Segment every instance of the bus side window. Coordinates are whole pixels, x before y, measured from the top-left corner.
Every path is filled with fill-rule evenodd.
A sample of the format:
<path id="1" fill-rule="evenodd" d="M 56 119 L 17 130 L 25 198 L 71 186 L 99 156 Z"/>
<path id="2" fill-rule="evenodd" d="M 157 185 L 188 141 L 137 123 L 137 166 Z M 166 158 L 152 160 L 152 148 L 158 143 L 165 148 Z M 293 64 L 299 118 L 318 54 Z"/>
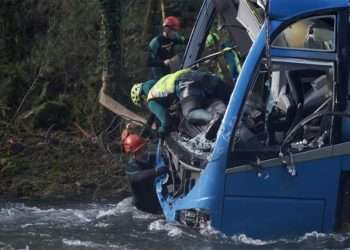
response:
<path id="1" fill-rule="evenodd" d="M 307 18 L 290 25 L 279 34 L 273 42 L 272 45 L 273 47 L 284 48 L 292 48 L 310 50 L 331 51 L 335 50 L 335 16 L 324 16 L 322 17 L 317 17 Z"/>

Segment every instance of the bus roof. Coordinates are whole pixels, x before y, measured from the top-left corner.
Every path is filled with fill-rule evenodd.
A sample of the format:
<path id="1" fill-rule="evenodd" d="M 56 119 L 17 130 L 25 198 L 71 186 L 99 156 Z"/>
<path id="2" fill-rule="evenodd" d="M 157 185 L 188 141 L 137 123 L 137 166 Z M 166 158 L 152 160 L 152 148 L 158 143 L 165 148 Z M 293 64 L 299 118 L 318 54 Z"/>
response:
<path id="1" fill-rule="evenodd" d="M 306 15 L 309 13 L 312 13 L 320 11 L 321 12 L 326 10 L 330 10 L 342 8 L 349 8 L 349 0 L 270 0 L 270 18 L 278 20 L 286 20 L 295 17 L 295 16 Z"/>

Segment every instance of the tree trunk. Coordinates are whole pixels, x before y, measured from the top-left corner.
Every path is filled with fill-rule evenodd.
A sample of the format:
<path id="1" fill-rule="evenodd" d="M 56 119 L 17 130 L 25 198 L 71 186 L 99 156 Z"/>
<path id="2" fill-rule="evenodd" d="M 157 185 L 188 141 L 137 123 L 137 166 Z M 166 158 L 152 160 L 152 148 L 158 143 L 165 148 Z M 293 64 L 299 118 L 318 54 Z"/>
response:
<path id="1" fill-rule="evenodd" d="M 143 42 L 144 44 L 148 44 L 150 37 L 149 38 L 151 31 L 150 33 L 152 21 L 152 15 L 154 3 L 154 0 L 148 0 L 147 6 L 146 7 L 146 11 L 144 19 L 144 27 L 142 36 L 143 38 Z"/>
<path id="2" fill-rule="evenodd" d="M 121 31 L 121 0 L 100 0 L 101 16 L 101 33 L 100 44 L 102 67 L 102 84 L 104 92 L 111 97 L 116 98 L 116 95 L 122 87 L 120 82 L 121 78 Z M 107 126 L 110 122 L 113 116 L 111 112 L 101 107 L 102 110 L 101 115 L 101 124 L 102 128 Z"/>
<path id="3" fill-rule="evenodd" d="M 165 11 L 165 7 L 164 0 L 160 0 L 160 5 L 162 16 L 162 22 L 163 22 L 166 16 Z"/>

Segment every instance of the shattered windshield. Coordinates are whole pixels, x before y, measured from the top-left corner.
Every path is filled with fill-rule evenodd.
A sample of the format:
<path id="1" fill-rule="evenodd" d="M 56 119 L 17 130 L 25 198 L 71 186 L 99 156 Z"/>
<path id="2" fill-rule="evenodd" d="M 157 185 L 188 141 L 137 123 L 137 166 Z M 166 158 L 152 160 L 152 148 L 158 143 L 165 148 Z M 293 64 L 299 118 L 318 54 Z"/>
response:
<path id="1" fill-rule="evenodd" d="M 197 103 L 203 111 L 185 113 L 188 109 L 186 100 L 186 105 L 182 105 L 182 109 L 185 119 L 180 123 L 179 130 L 181 134 L 185 136 L 182 140 L 176 140 L 188 150 L 192 152 L 196 151 L 197 155 L 210 153 L 215 140 L 217 131 L 222 120 L 223 114 L 225 113 L 229 98 L 235 86 L 243 65 L 246 56 L 252 44 L 252 40 L 249 35 L 249 33 L 241 23 L 237 19 L 239 5 L 230 0 L 219 1 L 213 0 L 216 10 L 214 14 L 207 21 L 206 27 L 201 33 L 195 34 L 200 38 L 199 43 L 201 48 L 196 56 L 195 71 L 190 78 L 179 84 L 180 94 L 191 93 L 205 92 L 205 102 L 201 101 Z M 188 116 L 193 117 L 196 112 L 196 117 L 203 116 L 207 113 L 211 114 L 210 122 L 203 124 L 199 124 L 188 119 Z M 196 86 L 196 84 L 202 81 L 204 78 L 202 87 Z M 200 23 L 198 28 L 202 29 L 204 23 Z M 207 5 L 203 5 L 205 14 Z M 194 36 L 192 41 L 199 41 Z M 190 87 L 188 82 L 195 82 Z"/>
<path id="2" fill-rule="evenodd" d="M 232 1 L 214 1 L 218 14 L 215 15 L 210 25 L 207 29 L 207 34 L 205 38 L 202 42 L 202 49 L 197 58 L 204 58 L 208 57 L 208 59 L 200 63 L 200 70 L 208 71 L 220 77 L 227 85 L 234 86 L 242 67 L 245 57 L 249 50 L 252 44 L 252 40 L 249 36 L 249 32 L 245 28 L 237 19 L 239 5 L 235 5 Z"/>

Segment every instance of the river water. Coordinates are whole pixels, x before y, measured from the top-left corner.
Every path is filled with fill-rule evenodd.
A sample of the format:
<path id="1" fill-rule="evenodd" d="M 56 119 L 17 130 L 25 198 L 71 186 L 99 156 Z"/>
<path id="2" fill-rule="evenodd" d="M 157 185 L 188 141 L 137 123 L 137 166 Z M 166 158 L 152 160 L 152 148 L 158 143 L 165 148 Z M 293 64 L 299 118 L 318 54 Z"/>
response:
<path id="1" fill-rule="evenodd" d="M 94 249 L 157 249 L 161 250 L 182 249 L 199 249 L 203 250 L 220 249 L 324 249 L 350 249 L 350 234 L 334 234 L 328 235 L 312 232 L 301 237 L 293 239 L 283 239 L 272 241 L 265 241 L 257 239 L 251 239 L 243 235 L 228 237 L 217 232 L 210 228 L 205 228 L 198 232 L 181 225 L 167 223 L 161 215 L 151 215 L 137 210 L 132 204 L 131 198 L 127 198 L 117 204 L 105 204 L 97 203 L 79 204 L 49 205 L 25 203 L 0 203 L 0 250 L 21 249 L 25 250 Z"/>

